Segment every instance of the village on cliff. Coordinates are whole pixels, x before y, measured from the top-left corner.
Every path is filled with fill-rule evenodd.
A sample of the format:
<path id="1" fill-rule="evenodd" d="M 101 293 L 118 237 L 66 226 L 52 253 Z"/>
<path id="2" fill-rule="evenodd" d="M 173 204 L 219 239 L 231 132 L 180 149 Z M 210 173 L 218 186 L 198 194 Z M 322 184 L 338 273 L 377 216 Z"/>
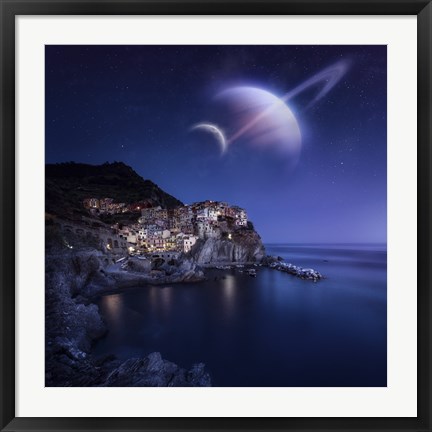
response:
<path id="1" fill-rule="evenodd" d="M 220 238 L 225 236 L 229 240 L 233 231 L 243 228 L 248 227 L 248 220 L 246 211 L 238 206 L 231 206 L 224 202 L 206 201 L 178 207 L 171 209 L 165 209 L 148 202 L 143 202 L 131 204 L 116 203 L 110 198 L 88 198 L 83 201 L 83 205 L 92 216 L 111 215 L 126 213 L 141 213 L 136 223 L 124 224 L 115 223 L 111 227 L 113 235 L 107 242 L 105 246 L 108 251 L 113 251 L 127 247 L 129 254 L 138 254 L 152 252 L 179 252 L 188 253 L 199 239 Z"/>

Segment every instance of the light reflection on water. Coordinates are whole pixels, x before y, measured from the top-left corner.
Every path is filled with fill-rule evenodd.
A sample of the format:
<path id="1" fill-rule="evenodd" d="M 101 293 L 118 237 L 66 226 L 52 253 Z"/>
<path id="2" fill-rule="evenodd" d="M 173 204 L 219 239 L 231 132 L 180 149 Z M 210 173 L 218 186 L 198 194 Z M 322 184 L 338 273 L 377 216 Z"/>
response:
<path id="1" fill-rule="evenodd" d="M 106 309 L 111 321 L 117 325 L 120 323 L 121 316 L 122 312 L 122 303 L 123 299 L 121 295 L 111 295 L 104 297 L 104 301 Z"/>
<path id="2" fill-rule="evenodd" d="M 165 314 L 169 314 L 170 312 L 171 307 L 172 303 L 172 294 L 173 288 L 171 287 L 163 287 L 159 292 L 160 299 L 162 308 Z"/>
<path id="3" fill-rule="evenodd" d="M 224 308 L 223 309 L 228 319 L 231 317 L 234 311 L 235 302 L 236 300 L 235 296 L 237 287 L 236 286 L 236 277 L 232 274 L 227 274 L 224 278 L 222 283 L 223 289 Z"/>

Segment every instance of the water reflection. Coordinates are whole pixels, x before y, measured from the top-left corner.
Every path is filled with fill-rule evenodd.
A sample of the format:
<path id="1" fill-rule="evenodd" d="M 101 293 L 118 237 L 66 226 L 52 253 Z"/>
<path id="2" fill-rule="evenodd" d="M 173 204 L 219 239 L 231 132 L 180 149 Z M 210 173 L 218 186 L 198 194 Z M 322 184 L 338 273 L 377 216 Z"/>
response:
<path id="1" fill-rule="evenodd" d="M 105 311 L 109 315 L 109 319 L 115 324 L 121 324 L 121 317 L 123 306 L 123 297 L 119 295 L 111 295 L 103 297 L 103 303 Z"/>
<path id="2" fill-rule="evenodd" d="M 172 302 L 172 291 L 173 291 L 172 287 L 164 287 L 160 289 L 159 297 L 160 295 L 162 309 L 165 314 L 169 314 L 171 310 Z"/>
<path id="3" fill-rule="evenodd" d="M 173 296 L 173 288 L 169 286 L 164 287 L 156 286 L 152 286 L 148 293 L 148 300 L 151 309 L 156 315 L 160 319 L 167 317 L 171 313 Z"/>
<path id="4" fill-rule="evenodd" d="M 152 286 L 149 291 L 149 297 L 150 303 L 153 308 L 155 308 L 157 307 L 158 295 L 158 288 L 153 286 Z"/>
<path id="5" fill-rule="evenodd" d="M 237 286 L 236 285 L 236 280 L 235 276 L 231 274 L 227 274 L 222 281 L 224 307 L 224 309 L 227 318 L 232 318 L 235 303 L 236 291 Z"/>

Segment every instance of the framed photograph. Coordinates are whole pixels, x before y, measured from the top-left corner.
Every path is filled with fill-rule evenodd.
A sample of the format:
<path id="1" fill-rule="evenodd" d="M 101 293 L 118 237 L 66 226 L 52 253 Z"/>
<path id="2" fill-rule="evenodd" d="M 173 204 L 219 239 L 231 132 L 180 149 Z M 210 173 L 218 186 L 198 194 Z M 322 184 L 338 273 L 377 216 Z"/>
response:
<path id="1" fill-rule="evenodd" d="M 6 1 L 0 0 L 2 29 L 1 64 L 1 303 L 0 430 L 89 430 L 380 430 L 431 431 L 430 324 L 430 281 L 431 5 L 429 1 L 243 2 Z"/>

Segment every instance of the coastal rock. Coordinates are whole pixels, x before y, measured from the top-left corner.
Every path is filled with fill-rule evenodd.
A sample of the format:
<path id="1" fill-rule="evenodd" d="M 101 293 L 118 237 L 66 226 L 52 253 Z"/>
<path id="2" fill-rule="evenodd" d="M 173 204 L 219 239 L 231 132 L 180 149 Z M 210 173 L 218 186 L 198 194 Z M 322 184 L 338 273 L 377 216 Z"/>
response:
<path id="1" fill-rule="evenodd" d="M 322 274 L 316 270 L 309 268 L 304 268 L 288 263 L 284 262 L 282 258 L 278 257 L 267 256 L 263 260 L 262 264 L 267 266 L 272 269 L 287 273 L 298 277 L 302 279 L 311 280 L 315 282 L 324 278 Z"/>
<path id="2" fill-rule="evenodd" d="M 270 264 L 276 263 L 283 262 L 283 258 L 279 256 L 275 256 L 267 255 L 262 259 L 262 264 L 268 266 L 272 265 Z"/>
<path id="3" fill-rule="evenodd" d="M 96 267 L 93 263 L 82 266 L 82 256 L 65 254 L 62 258 L 58 255 L 52 259 L 46 269 L 46 336 L 52 336 L 53 340 L 58 336 L 62 336 L 73 343 L 78 349 L 85 352 L 89 350 L 94 339 L 102 336 L 105 332 L 105 328 L 96 305 L 82 303 L 83 298 L 76 296 L 78 290 L 82 290 L 86 280 L 90 280 Z"/>
<path id="4" fill-rule="evenodd" d="M 147 273 L 151 271 L 152 267 L 151 260 L 148 259 L 144 260 L 131 258 L 130 257 L 125 264 L 125 269 L 135 272 Z"/>
<path id="5" fill-rule="evenodd" d="M 162 269 L 158 270 L 152 270 L 148 273 L 114 270 L 107 273 L 108 277 L 114 282 L 105 286 L 101 285 L 92 288 L 92 294 L 99 294 L 116 290 L 132 287 L 144 286 L 149 284 L 154 285 L 161 285 L 169 283 L 196 282 L 204 280 L 205 276 L 202 270 L 198 266 L 194 265 L 190 270 L 186 270 L 178 268 L 173 272 L 166 272 Z"/>
<path id="6" fill-rule="evenodd" d="M 160 353 L 154 352 L 143 358 L 127 360 L 109 374 L 107 378 L 102 384 L 102 386 L 128 387 L 153 387 L 180 386 L 184 387 L 197 386 L 210 386 L 211 382 L 209 374 L 205 372 L 204 366 L 202 363 L 195 365 L 188 371 L 177 366 L 177 365 L 162 358 Z"/>
<path id="7" fill-rule="evenodd" d="M 210 238 L 204 241 L 197 242 L 196 246 L 192 249 L 191 254 L 199 265 L 216 265 L 234 263 L 256 263 L 261 261 L 265 255 L 265 250 L 260 237 L 254 230 L 245 229 L 239 230 L 231 234 L 231 238 L 227 237 L 223 238 Z"/>
<path id="8" fill-rule="evenodd" d="M 183 258 L 179 266 L 179 271 L 184 272 L 188 272 L 196 269 L 196 265 L 192 259 Z"/>

